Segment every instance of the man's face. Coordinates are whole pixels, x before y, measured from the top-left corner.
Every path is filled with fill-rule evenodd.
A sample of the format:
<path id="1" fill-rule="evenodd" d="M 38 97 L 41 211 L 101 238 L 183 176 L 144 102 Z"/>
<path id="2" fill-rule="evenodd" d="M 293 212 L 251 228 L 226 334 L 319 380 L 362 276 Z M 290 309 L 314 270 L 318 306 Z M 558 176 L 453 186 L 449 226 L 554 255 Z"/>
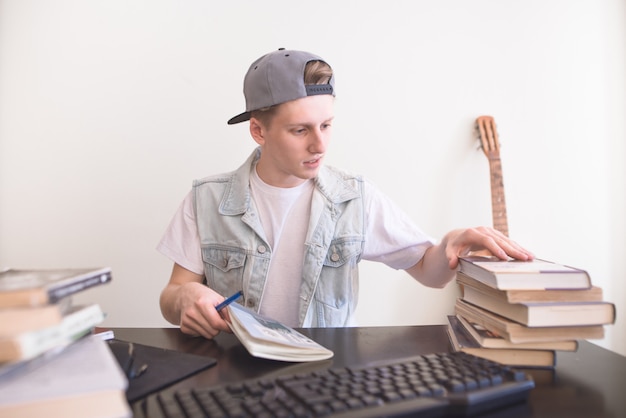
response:
<path id="1" fill-rule="evenodd" d="M 268 184 L 278 187 L 294 187 L 316 176 L 322 164 L 332 132 L 332 121 L 334 117 L 334 97 L 330 95 L 319 95 L 302 98 L 279 105 L 268 127 L 263 125 L 259 120 L 252 118 L 250 127 L 251 133 L 256 142 L 260 144 L 262 152 L 257 167 L 257 171 L 261 179 Z"/>

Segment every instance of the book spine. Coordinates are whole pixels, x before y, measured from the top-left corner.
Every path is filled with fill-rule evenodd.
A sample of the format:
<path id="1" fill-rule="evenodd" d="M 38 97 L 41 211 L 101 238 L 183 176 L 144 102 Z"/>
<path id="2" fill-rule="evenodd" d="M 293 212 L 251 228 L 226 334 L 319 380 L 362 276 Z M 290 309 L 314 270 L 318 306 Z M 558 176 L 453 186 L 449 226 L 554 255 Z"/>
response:
<path id="1" fill-rule="evenodd" d="M 99 305 L 95 304 L 80 309 L 65 316 L 59 325 L 32 332 L 26 333 L 18 337 L 17 342 L 19 354 L 19 358 L 4 358 L 2 351 L 0 351 L 0 361 L 27 360 L 35 357 L 51 349 L 68 344 L 80 338 L 90 332 L 98 324 L 104 320 L 104 314 Z"/>
<path id="2" fill-rule="evenodd" d="M 49 303 L 54 303 L 70 295 L 77 293 L 86 289 L 100 285 L 108 282 L 111 280 L 111 276 L 110 272 L 105 272 L 93 277 L 88 277 L 82 280 L 81 280 L 49 289 L 48 295 Z"/>

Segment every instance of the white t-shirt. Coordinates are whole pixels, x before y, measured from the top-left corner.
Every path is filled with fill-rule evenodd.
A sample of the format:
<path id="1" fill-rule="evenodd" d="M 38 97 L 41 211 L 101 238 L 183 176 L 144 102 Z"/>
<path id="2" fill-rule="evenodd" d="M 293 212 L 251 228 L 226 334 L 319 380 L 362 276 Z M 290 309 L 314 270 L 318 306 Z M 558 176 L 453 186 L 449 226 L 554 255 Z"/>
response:
<path id="1" fill-rule="evenodd" d="M 304 254 L 304 244 L 306 237 L 310 214 L 311 201 L 314 188 L 313 180 L 309 180 L 296 187 L 290 188 L 280 188 L 266 184 L 259 177 L 254 168 L 251 172 L 250 182 L 252 198 L 256 205 L 266 238 L 272 250 L 272 256 L 267 277 L 260 304 L 260 313 L 292 327 L 297 326 L 300 298 L 298 297 L 302 280 L 302 273 Z"/>
<path id="2" fill-rule="evenodd" d="M 253 168 L 251 175 L 251 193 L 257 207 L 268 242 L 274 251 L 260 309 L 261 313 L 293 327 L 293 319 L 297 318 L 304 249 L 310 211 L 310 204 L 314 187 L 313 181 L 308 181 L 294 188 L 277 188 L 263 183 Z M 361 259 L 384 263 L 394 269 L 407 269 L 417 263 L 426 251 L 435 241 L 421 230 L 399 207 L 370 183 L 364 182 L 364 192 L 366 239 Z M 199 275 L 204 275 L 204 266 L 201 254 L 200 240 L 195 220 L 192 191 L 183 200 L 156 249 L 181 266 Z M 285 301 L 294 301 L 290 305 Z"/>

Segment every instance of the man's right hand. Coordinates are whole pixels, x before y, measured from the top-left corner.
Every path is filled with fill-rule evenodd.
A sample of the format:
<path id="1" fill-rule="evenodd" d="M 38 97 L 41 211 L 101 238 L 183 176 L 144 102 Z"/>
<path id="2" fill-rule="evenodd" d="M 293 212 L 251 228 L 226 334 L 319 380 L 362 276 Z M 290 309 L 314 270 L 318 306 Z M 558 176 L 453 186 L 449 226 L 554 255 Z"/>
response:
<path id="1" fill-rule="evenodd" d="M 208 339 L 214 338 L 221 331 L 232 332 L 226 321 L 228 317 L 227 310 L 218 313 L 215 307 L 226 298 L 203 284 L 203 277 L 184 268 L 175 263 L 170 280 L 161 294 L 160 303 L 162 314 L 170 323 L 178 325 L 183 333 L 195 336 L 202 336 Z"/>

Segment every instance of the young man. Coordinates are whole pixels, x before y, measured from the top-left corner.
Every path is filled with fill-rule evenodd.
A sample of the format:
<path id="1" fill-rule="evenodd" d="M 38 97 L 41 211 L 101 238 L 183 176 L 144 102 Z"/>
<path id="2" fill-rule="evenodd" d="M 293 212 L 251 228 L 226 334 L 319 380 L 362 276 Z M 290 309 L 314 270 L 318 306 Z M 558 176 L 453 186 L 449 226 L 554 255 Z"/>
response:
<path id="1" fill-rule="evenodd" d="M 319 57 L 306 52 L 280 49 L 255 60 L 244 78 L 245 112 L 230 119 L 229 124 L 249 121 L 250 135 L 259 146 L 237 171 L 196 180 L 157 248 L 175 262 L 171 277 L 160 298 L 161 310 L 167 320 L 181 327 L 182 332 L 211 338 L 230 327 L 214 307 L 236 291 L 243 290 L 242 304 L 293 327 L 351 326 L 358 295 L 358 262 L 364 259 L 382 262 L 395 269 L 403 269 L 425 286 L 441 288 L 454 278 L 459 256 L 478 250 L 487 250 L 501 258 L 531 259 L 533 255 L 492 228 L 482 227 L 450 231 L 437 243 L 423 232 L 391 201 L 361 177 L 322 164 L 331 138 L 334 115 L 334 77 L 331 67 Z"/>

